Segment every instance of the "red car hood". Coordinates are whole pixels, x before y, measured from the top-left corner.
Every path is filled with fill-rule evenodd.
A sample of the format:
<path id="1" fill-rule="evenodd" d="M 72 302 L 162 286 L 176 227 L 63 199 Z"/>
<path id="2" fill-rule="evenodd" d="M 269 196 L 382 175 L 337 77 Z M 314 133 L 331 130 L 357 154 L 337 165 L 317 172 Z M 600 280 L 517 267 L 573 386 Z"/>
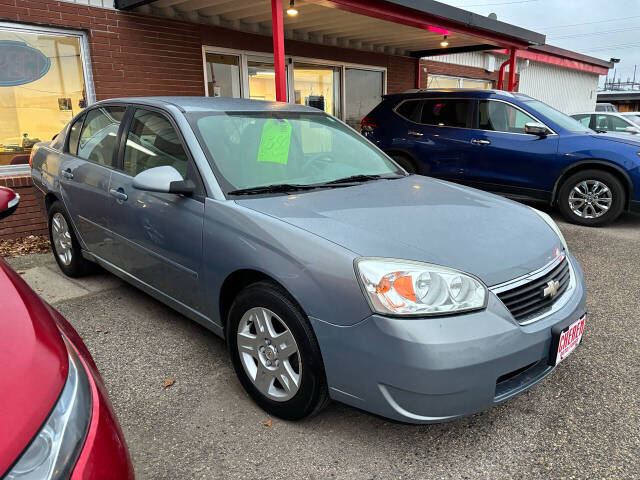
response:
<path id="1" fill-rule="evenodd" d="M 68 355 L 60 333 L 44 303 L 11 268 L 4 260 L 0 258 L 0 430 L 0 477 L 9 469 L 40 429 L 56 402 L 66 381 L 68 369 Z"/>

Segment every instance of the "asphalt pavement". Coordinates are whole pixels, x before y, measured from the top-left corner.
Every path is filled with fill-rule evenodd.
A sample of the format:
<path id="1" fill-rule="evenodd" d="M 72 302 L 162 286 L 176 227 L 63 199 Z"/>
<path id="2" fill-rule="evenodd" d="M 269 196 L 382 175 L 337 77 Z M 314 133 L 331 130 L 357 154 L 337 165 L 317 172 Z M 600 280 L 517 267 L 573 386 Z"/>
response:
<path id="1" fill-rule="evenodd" d="M 250 400 L 235 377 L 223 340 L 131 286 L 106 273 L 78 280 L 63 279 L 51 255 L 35 255 L 10 259 L 15 269 L 71 322 L 89 347 L 103 376 L 127 440 L 138 479 L 466 479 L 640 479 L 640 216 L 625 215 L 614 225 L 596 230 L 562 223 L 554 212 L 550 212 L 558 221 L 572 251 L 584 269 L 588 286 L 588 318 L 582 345 L 547 378 L 529 391 L 481 414 L 444 424 L 416 426 L 395 423 L 334 402 L 317 417 L 295 423 L 270 417 Z"/>

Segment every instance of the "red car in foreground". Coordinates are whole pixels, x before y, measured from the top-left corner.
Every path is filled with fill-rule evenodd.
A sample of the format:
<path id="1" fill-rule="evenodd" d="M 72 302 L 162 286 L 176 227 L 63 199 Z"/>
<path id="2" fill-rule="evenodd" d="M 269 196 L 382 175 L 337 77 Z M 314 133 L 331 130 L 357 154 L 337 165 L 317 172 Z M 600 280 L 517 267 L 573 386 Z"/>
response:
<path id="1" fill-rule="evenodd" d="M 40 298 L 0 256 L 0 479 L 7 480 L 111 479 L 125 480 L 135 478 L 124 438 L 94 361 L 78 334 L 58 312 Z M 3 201 L 4 191 L 0 195 L 0 219 L 5 208 L 15 209 L 16 205 Z"/>

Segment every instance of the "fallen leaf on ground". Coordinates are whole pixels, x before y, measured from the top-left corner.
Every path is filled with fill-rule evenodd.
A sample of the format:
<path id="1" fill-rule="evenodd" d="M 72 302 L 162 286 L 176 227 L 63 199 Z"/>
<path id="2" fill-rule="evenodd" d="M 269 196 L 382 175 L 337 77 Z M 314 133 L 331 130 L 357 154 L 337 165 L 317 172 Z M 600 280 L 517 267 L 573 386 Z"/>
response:
<path id="1" fill-rule="evenodd" d="M 263 421 L 263 425 L 267 427 L 271 427 L 272 425 L 272 420 L 270 419 L 268 420 L 264 422 Z"/>
<path id="2" fill-rule="evenodd" d="M 7 258 L 38 253 L 47 253 L 51 251 L 51 247 L 49 239 L 47 236 L 35 236 L 31 235 L 24 238 L 16 239 L 0 240 L 0 256 Z"/>
<path id="3" fill-rule="evenodd" d="M 162 385 L 162 387 L 166 389 L 167 388 L 171 386 L 175 383 L 175 380 L 172 378 L 169 378 L 165 379 Z"/>

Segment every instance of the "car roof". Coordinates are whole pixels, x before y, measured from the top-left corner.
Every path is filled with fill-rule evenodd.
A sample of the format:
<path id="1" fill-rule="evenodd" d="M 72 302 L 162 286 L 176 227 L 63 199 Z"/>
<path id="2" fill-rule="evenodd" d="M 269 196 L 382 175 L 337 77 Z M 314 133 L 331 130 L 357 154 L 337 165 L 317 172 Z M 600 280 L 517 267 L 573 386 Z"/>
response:
<path id="1" fill-rule="evenodd" d="M 471 98 L 496 98 L 508 100 L 527 100 L 533 98 L 521 93 L 493 89 L 471 88 L 448 88 L 446 89 L 414 89 L 406 91 L 402 93 L 385 95 L 384 98 L 400 99 L 421 98 L 444 97 Z"/>
<path id="2" fill-rule="evenodd" d="M 170 105 L 174 106 L 185 112 L 231 111 L 238 112 L 262 112 L 277 111 L 296 112 L 321 113 L 323 112 L 315 108 L 302 105 L 268 101 L 243 99 L 215 97 L 161 96 L 156 97 L 138 97 L 116 98 L 101 101 L 97 104 L 106 103 L 130 103 L 146 105 L 164 108 Z"/>

